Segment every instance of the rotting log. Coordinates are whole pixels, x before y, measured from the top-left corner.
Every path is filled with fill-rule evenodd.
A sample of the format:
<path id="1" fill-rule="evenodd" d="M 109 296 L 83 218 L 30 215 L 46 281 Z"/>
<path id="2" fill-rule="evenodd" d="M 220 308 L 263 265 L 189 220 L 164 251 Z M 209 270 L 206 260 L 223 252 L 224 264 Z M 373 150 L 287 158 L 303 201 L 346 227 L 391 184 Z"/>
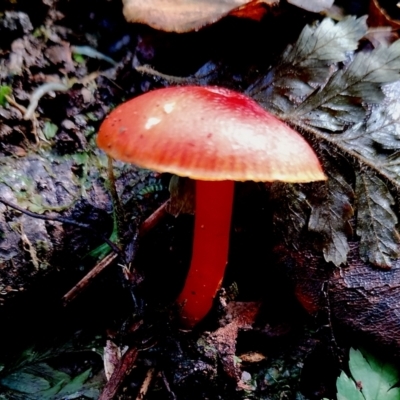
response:
<path id="1" fill-rule="evenodd" d="M 19 292 L 28 289 L 33 283 L 51 271 L 66 269 L 78 271 L 80 264 L 80 259 L 89 252 L 104 242 L 104 238 L 109 237 L 113 228 L 111 199 L 106 187 L 106 173 L 99 160 L 93 161 L 97 155 L 93 156 L 91 161 L 89 156 L 84 167 L 71 156 L 56 156 L 43 152 L 44 156 L 37 154 L 19 158 L 4 156 L 0 158 L 0 197 L 8 202 L 35 213 L 60 217 L 89 226 L 90 229 L 69 224 L 35 218 L 24 214 L 0 202 L 0 304 L 4 305 Z M 124 169 L 124 173 L 117 183 L 120 194 L 126 188 L 124 195 L 130 198 L 133 194 L 127 181 L 139 183 L 139 188 L 146 184 L 146 174 L 132 167 Z M 120 172 L 118 163 L 115 168 Z"/>
<path id="2" fill-rule="evenodd" d="M 280 261 L 287 269 L 294 283 L 296 296 L 305 309 L 312 315 L 316 315 L 320 312 L 329 313 L 334 333 L 336 327 L 345 328 L 345 332 L 351 332 L 364 342 L 378 344 L 396 357 L 400 357 L 400 260 L 394 261 L 391 269 L 385 270 L 379 269 L 363 262 L 358 255 L 358 243 L 350 243 L 351 249 L 346 266 L 338 268 L 324 261 L 323 257 L 316 254 L 310 246 L 308 250 L 290 252 L 281 248 L 276 250 L 280 257 Z"/>

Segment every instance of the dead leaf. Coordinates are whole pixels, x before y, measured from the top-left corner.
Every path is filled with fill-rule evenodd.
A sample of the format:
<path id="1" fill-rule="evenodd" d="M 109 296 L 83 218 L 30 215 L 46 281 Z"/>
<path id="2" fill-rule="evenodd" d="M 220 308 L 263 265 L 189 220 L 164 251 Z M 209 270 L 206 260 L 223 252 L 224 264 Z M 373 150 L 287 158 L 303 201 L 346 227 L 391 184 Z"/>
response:
<path id="1" fill-rule="evenodd" d="M 29 68 L 33 66 L 40 68 L 45 68 L 48 64 L 44 58 L 41 44 L 37 38 L 25 36 L 23 38 L 17 39 L 11 44 L 11 52 L 9 57 L 8 66 L 9 71 L 13 74 L 18 75 L 22 74 L 24 68 Z"/>
<path id="2" fill-rule="evenodd" d="M 212 0 L 123 0 L 124 7 L 123 11 L 125 17 L 128 22 L 144 23 L 156 29 L 165 31 L 182 33 L 200 29 L 206 25 L 214 23 L 225 16 L 230 14 L 242 17 L 260 19 L 262 5 L 266 4 L 270 5 L 277 4 L 280 0 L 222 0 L 218 1 Z M 249 12 L 246 12 L 247 7 Z"/>
<path id="3" fill-rule="evenodd" d="M 30 259 L 31 262 L 37 271 L 40 267 L 40 263 L 38 258 L 36 249 L 33 245 L 24 231 L 23 224 L 21 223 L 20 222 L 19 226 L 15 225 L 14 228 L 15 231 L 20 234 L 21 241 L 22 247 L 27 254 L 29 255 Z"/>
<path id="4" fill-rule="evenodd" d="M 49 46 L 45 49 L 45 55 L 52 64 L 62 66 L 65 72 L 71 72 L 75 70 L 75 68 L 72 60 L 71 49 L 69 44 L 65 42 L 60 43 Z"/>
<path id="5" fill-rule="evenodd" d="M 239 358 L 243 361 L 241 362 L 252 363 L 257 363 L 262 361 L 266 359 L 266 357 L 262 354 L 258 352 L 249 352 L 247 353 L 246 353 L 239 355 Z"/>
<path id="6" fill-rule="evenodd" d="M 106 346 L 104 349 L 104 369 L 107 381 L 109 381 L 111 376 L 113 373 L 121 358 L 121 351 L 119 347 L 112 341 L 107 339 Z"/>
<path id="7" fill-rule="evenodd" d="M 8 144 L 4 144 L 3 147 L 5 153 L 12 155 L 16 157 L 25 157 L 27 154 L 26 150 L 20 146 Z"/>
<path id="8" fill-rule="evenodd" d="M 224 320 L 228 323 L 224 326 L 211 333 L 209 337 L 209 343 L 216 347 L 224 372 L 230 377 L 236 380 L 238 387 L 247 390 L 249 389 L 248 385 L 241 380 L 242 372 L 239 365 L 235 362 L 236 350 L 236 342 L 238 334 L 240 330 L 247 330 L 251 329 L 254 322 L 259 311 L 260 306 L 260 302 L 230 302 L 227 306 Z"/>

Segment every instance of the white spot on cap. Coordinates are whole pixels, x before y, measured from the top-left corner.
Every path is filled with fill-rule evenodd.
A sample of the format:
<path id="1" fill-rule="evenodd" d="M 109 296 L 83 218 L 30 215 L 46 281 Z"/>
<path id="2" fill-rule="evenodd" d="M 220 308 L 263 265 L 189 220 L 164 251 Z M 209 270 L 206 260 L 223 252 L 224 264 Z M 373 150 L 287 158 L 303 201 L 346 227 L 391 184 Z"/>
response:
<path id="1" fill-rule="evenodd" d="M 161 122 L 161 119 L 156 117 L 150 117 L 147 121 L 145 125 L 145 129 L 149 129 Z"/>
<path id="2" fill-rule="evenodd" d="M 171 103 L 166 103 L 163 108 L 166 113 L 168 114 L 172 112 L 175 106 L 175 103 L 173 102 Z"/>

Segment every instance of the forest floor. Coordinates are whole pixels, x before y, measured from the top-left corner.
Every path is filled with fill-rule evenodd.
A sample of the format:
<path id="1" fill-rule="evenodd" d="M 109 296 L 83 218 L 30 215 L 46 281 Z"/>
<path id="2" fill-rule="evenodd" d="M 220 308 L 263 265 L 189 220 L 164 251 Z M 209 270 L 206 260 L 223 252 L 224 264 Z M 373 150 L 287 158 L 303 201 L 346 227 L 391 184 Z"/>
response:
<path id="1" fill-rule="evenodd" d="M 113 218 L 106 157 L 96 148 L 95 137 L 100 123 L 113 108 L 125 100 L 147 91 L 174 83 L 168 76 L 179 77 L 181 83 L 200 83 L 204 74 L 210 83 L 242 91 L 296 38 L 306 24 L 321 17 L 291 6 L 270 13 L 260 21 L 228 17 L 197 32 L 179 34 L 156 31 L 144 25 L 127 23 L 122 15 L 120 1 L 100 0 L 18 0 L 0 2 L 0 197 L 33 213 L 58 217 L 68 221 L 42 220 L 0 203 L 0 399 L 143 399 L 310 399 L 335 398 L 337 379 L 350 346 L 359 345 L 344 326 L 333 327 L 328 307 L 312 317 L 298 304 L 293 284 L 273 247 L 272 218 L 269 194 L 265 186 L 251 182 L 237 184 L 229 268 L 212 313 L 192 331 L 181 330 L 176 321 L 177 310 L 174 301 L 184 281 L 190 258 L 193 217 L 189 215 L 166 216 L 151 231 L 139 238 L 137 234 L 141 223 L 168 199 L 169 177 L 118 162 L 114 163 L 117 191 L 127 215 L 126 231 L 123 238 L 125 259 L 112 262 L 74 299 L 62 297 L 108 253 L 103 238 L 113 238 Z M 136 68 L 148 64 L 161 75 L 139 72 Z"/>

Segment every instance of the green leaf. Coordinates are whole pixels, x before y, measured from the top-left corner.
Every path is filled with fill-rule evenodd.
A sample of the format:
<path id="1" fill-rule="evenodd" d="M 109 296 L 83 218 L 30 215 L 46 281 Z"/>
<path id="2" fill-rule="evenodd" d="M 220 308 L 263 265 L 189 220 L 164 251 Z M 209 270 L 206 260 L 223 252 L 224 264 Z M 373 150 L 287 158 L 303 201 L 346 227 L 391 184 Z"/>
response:
<path id="1" fill-rule="evenodd" d="M 349 367 L 353 379 L 350 379 L 343 371 L 337 380 L 337 400 L 398 400 L 400 397 L 400 388 L 393 386 L 399 383 L 400 376 L 398 371 L 395 366 L 378 359 L 364 350 L 363 352 L 350 348 Z"/>
<path id="2" fill-rule="evenodd" d="M 73 60 L 78 63 L 81 64 L 83 64 L 85 61 L 85 56 L 84 58 L 81 54 L 73 53 Z"/>
<path id="3" fill-rule="evenodd" d="M 43 132 L 44 136 L 49 140 L 55 137 L 56 134 L 58 129 L 57 125 L 54 124 L 48 121 L 46 121 L 44 125 Z"/>
<path id="4" fill-rule="evenodd" d="M 101 370 L 92 376 L 91 370 L 86 370 L 71 379 L 70 375 L 51 366 L 53 359 L 56 365 L 60 365 L 60 361 L 64 360 L 67 354 L 73 368 L 87 368 L 86 357 L 82 358 L 82 351 L 94 352 L 89 357 L 96 356 L 99 366 L 101 362 L 103 336 L 86 337 L 86 333 L 77 332 L 67 342 L 49 341 L 57 346 L 50 346 L 39 350 L 33 347 L 25 349 L 15 361 L 7 365 L 2 371 L 2 378 L 0 382 L 0 392 L 7 394 L 7 399 L 24 400 L 62 400 L 79 398 L 92 399 L 99 399 L 100 388 L 104 385 L 104 375 Z M 62 355 L 62 359 L 57 359 Z"/>
<path id="5" fill-rule="evenodd" d="M 38 399 L 43 400 L 54 400 L 56 395 L 60 392 L 60 389 L 64 386 L 66 382 L 63 380 L 62 380 L 58 382 L 50 388 L 44 391 L 42 391 L 37 395 L 39 396 Z"/>
<path id="6" fill-rule="evenodd" d="M 364 351 L 362 353 L 358 350 L 351 349 L 350 352 L 349 368 L 354 379 L 360 386 L 366 400 L 394 400 L 399 399 L 400 392 L 398 388 L 392 388 L 398 382 L 400 377 L 398 371 L 392 364 L 379 360 L 370 354 Z"/>
<path id="7" fill-rule="evenodd" d="M 95 380 L 88 385 L 86 383 L 91 373 L 91 369 L 86 370 L 71 380 L 69 375 L 61 371 L 54 369 L 47 364 L 43 363 L 38 363 L 26 367 L 19 371 L 9 375 L 1 380 L 0 383 L 15 393 L 16 398 L 24 398 L 32 400 L 43 400 L 64 399 L 68 396 L 74 396 L 83 392 L 94 393 L 100 382 Z M 97 398 L 95 395 L 89 398 Z"/>
<path id="8" fill-rule="evenodd" d="M 79 152 L 72 154 L 72 158 L 77 165 L 85 165 L 88 161 L 89 157 L 87 153 L 85 152 Z"/>
<path id="9" fill-rule="evenodd" d="M 354 125 L 342 134 L 338 135 L 327 135 L 325 136 L 329 141 L 330 139 L 333 146 L 337 145 L 342 147 L 343 151 L 354 155 L 354 156 L 362 161 L 367 161 L 375 159 L 377 155 L 376 150 L 373 145 L 373 141 L 371 137 L 366 130 L 365 122 L 361 122 Z M 357 157 L 361 156 L 362 158 Z"/>
<path id="10" fill-rule="evenodd" d="M 357 212 L 357 233 L 360 237 L 360 256 L 365 261 L 369 261 L 375 265 L 389 268 L 391 265 L 391 258 L 399 257 L 399 248 L 400 236 L 396 228 L 397 218 L 391 207 L 394 203 L 393 198 L 384 182 L 371 171 L 365 170 L 356 177 L 356 190 L 358 211 Z"/>
<path id="11" fill-rule="evenodd" d="M 88 379 L 91 373 L 91 368 L 89 368 L 89 369 L 85 371 L 78 375 L 74 378 L 61 389 L 58 393 L 58 397 L 73 394 L 82 390 L 83 386 Z"/>
<path id="12" fill-rule="evenodd" d="M 24 368 L 25 372 L 41 377 L 45 379 L 52 385 L 60 381 L 69 381 L 70 379 L 69 375 L 61 371 L 59 371 L 53 368 L 46 363 L 42 362 L 43 363 L 36 363 L 28 366 Z"/>
<path id="13" fill-rule="evenodd" d="M 329 162 L 327 157 L 324 157 L 324 162 L 326 173 L 328 177 L 327 181 L 313 184 L 314 194 L 307 197 L 312 209 L 309 222 L 309 230 L 320 233 L 323 238 L 323 243 L 322 248 L 325 260 L 333 263 L 338 266 L 347 262 L 347 255 L 350 249 L 347 239 L 348 235 L 352 230 L 349 220 L 353 217 L 354 212 L 351 202 L 355 196 L 352 187 L 348 184 L 343 176 L 338 170 L 334 162 Z"/>
<path id="14" fill-rule="evenodd" d="M 46 390 L 50 388 L 50 383 L 46 379 L 42 377 L 38 377 L 37 375 L 25 372 L 22 369 L 5 377 L 0 380 L 0 384 L 5 387 L 14 391 L 30 394 L 35 393 Z"/>
<path id="15" fill-rule="evenodd" d="M 365 400 L 365 399 L 361 392 L 357 387 L 354 381 L 351 379 L 342 371 L 340 376 L 338 378 L 336 383 L 337 389 L 337 400 Z"/>
<path id="16" fill-rule="evenodd" d="M 400 153 L 396 152 L 386 157 L 378 156 L 376 158 L 377 168 L 382 171 L 383 175 L 390 180 L 395 183 L 395 186 L 400 187 Z"/>
<path id="17" fill-rule="evenodd" d="M 12 92 L 12 87 L 8 85 L 3 84 L 1 85 L 0 86 L 0 106 L 5 106 L 7 102 L 6 97 L 7 96 L 9 96 Z"/>
<path id="18" fill-rule="evenodd" d="M 107 243 L 103 243 L 84 256 L 86 257 L 90 257 L 95 259 L 100 260 L 107 256 L 112 250 L 110 246 Z M 114 228 L 109 238 L 110 242 L 117 243 L 119 237 L 117 229 L 115 224 L 114 223 Z"/>

